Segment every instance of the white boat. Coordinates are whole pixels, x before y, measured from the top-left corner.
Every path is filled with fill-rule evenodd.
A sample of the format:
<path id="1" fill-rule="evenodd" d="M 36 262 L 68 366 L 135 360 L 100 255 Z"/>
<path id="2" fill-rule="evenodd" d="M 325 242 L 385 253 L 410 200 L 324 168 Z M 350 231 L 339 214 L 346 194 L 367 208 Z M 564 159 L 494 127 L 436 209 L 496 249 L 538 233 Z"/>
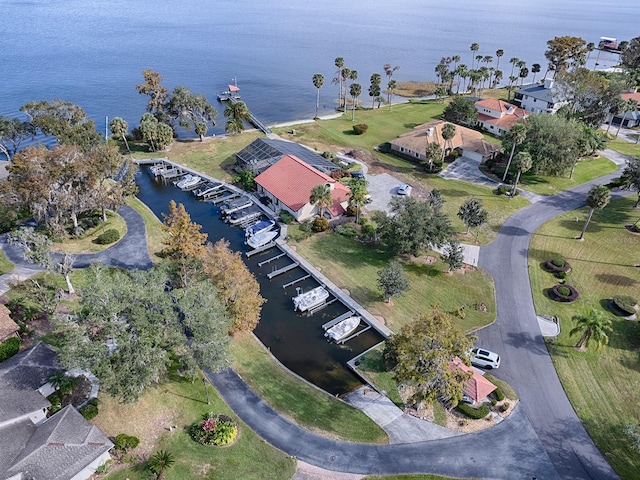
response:
<path id="1" fill-rule="evenodd" d="M 270 230 L 276 223 L 272 220 L 264 220 L 250 226 L 245 229 L 245 235 L 247 239 L 257 234 Z"/>
<path id="2" fill-rule="evenodd" d="M 247 245 L 255 249 L 267 244 L 273 240 L 279 233 L 278 231 L 267 231 L 260 233 L 253 236 L 246 241 Z"/>
<path id="3" fill-rule="evenodd" d="M 298 295 L 292 299 L 294 304 L 294 309 L 303 312 L 313 308 L 325 302 L 329 295 L 328 291 L 322 286 L 320 286 L 306 292 Z"/>
<path id="4" fill-rule="evenodd" d="M 358 316 L 351 316 L 346 319 L 327 329 L 324 336 L 337 342 L 343 339 L 353 332 L 360 324 L 361 318 Z"/>
<path id="5" fill-rule="evenodd" d="M 185 189 L 193 187 L 201 181 L 201 177 L 197 176 L 198 175 L 187 174 L 175 183 L 176 186 L 181 189 Z"/>

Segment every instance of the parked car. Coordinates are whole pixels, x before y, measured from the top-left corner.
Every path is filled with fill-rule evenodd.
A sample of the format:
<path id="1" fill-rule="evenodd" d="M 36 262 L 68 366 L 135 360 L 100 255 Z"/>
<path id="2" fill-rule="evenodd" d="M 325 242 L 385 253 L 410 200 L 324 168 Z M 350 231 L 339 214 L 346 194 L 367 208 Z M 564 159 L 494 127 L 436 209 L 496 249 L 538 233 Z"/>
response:
<path id="1" fill-rule="evenodd" d="M 351 176 L 354 178 L 364 179 L 365 177 L 365 176 L 362 170 L 357 170 L 359 171 L 355 171 L 351 172 Z"/>
<path id="2" fill-rule="evenodd" d="M 500 356 L 497 354 L 488 350 L 483 349 L 479 348 L 473 348 L 470 353 L 470 360 L 473 365 L 479 367 L 487 368 L 488 369 L 499 368 L 500 364 Z"/>
<path id="3" fill-rule="evenodd" d="M 402 184 L 398 186 L 397 191 L 398 195 L 407 195 L 407 196 L 411 194 L 412 187 L 410 185 L 406 184 Z"/>

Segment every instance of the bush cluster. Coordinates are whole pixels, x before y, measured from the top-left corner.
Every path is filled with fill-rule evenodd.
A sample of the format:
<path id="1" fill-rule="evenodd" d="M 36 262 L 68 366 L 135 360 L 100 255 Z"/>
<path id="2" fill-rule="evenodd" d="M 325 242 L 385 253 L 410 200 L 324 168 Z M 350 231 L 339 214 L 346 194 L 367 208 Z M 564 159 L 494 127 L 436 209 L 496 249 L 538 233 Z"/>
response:
<path id="1" fill-rule="evenodd" d="M 83 406 L 79 409 L 79 413 L 87 420 L 91 420 L 97 416 L 99 412 L 98 407 L 98 402 L 97 398 L 92 398 Z"/>
<path id="2" fill-rule="evenodd" d="M 572 302 L 576 300 L 579 295 L 577 291 L 573 286 L 566 284 L 560 284 L 553 286 L 551 290 L 553 298 L 558 301 L 565 302 Z"/>
<path id="3" fill-rule="evenodd" d="M 125 451 L 129 449 L 134 449 L 139 445 L 140 441 L 138 437 L 128 435 L 123 432 L 115 437 L 114 442 L 114 449 L 119 450 Z"/>
<path id="4" fill-rule="evenodd" d="M 292 214 L 289 212 L 285 210 L 281 210 L 279 216 L 281 221 L 286 224 L 290 224 L 295 220 Z"/>
<path id="5" fill-rule="evenodd" d="M 120 235 L 118 231 L 114 229 L 109 229 L 104 232 L 96 238 L 96 243 L 101 245 L 105 245 L 113 243 L 120 239 Z"/>
<path id="6" fill-rule="evenodd" d="M 359 135 L 363 134 L 367 131 L 368 127 L 368 124 L 357 124 L 352 126 L 353 130 L 357 135 Z"/>
<path id="7" fill-rule="evenodd" d="M 316 217 L 311 223 L 311 227 L 314 232 L 322 232 L 327 230 L 329 226 L 329 220 L 321 216 L 320 217 Z"/>
<path id="8" fill-rule="evenodd" d="M 548 260 L 544 264 L 545 268 L 549 271 L 554 273 L 563 272 L 568 272 L 571 270 L 571 266 L 566 260 L 559 258 L 553 258 Z"/>
<path id="9" fill-rule="evenodd" d="M 475 408 L 468 404 L 464 403 L 459 403 L 456 409 L 462 413 L 470 418 L 475 419 L 481 419 L 487 416 L 490 412 L 489 407 L 484 404 L 477 408 Z"/>
<path id="10" fill-rule="evenodd" d="M 20 339 L 16 337 L 11 337 L 0 344 L 0 362 L 1 362 L 9 358 L 18 353 L 20 346 Z"/>
<path id="11" fill-rule="evenodd" d="M 343 224 L 345 225 L 340 225 L 336 226 L 335 231 L 336 233 L 347 237 L 354 238 L 358 235 L 358 231 L 354 224 Z"/>
<path id="12" fill-rule="evenodd" d="M 214 414 L 210 412 L 204 416 L 202 420 L 194 423 L 190 428 L 190 434 L 193 440 L 203 445 L 213 445 L 220 446 L 227 445 L 233 442 L 237 436 L 238 432 L 238 427 L 231 417 L 221 414 Z"/>
<path id="13" fill-rule="evenodd" d="M 637 299 L 630 296 L 614 296 L 612 300 L 616 307 L 625 313 L 632 315 L 636 313 L 635 308 L 638 302 Z"/>
<path id="14" fill-rule="evenodd" d="M 501 389 L 500 388 L 496 388 L 493 393 L 498 401 L 502 401 L 505 399 L 505 395 Z"/>

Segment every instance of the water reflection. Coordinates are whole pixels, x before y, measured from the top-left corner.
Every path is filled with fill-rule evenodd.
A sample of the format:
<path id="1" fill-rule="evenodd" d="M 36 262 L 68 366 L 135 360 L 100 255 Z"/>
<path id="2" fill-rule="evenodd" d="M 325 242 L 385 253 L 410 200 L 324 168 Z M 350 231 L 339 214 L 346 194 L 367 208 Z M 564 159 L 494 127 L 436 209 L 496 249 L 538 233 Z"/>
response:
<path id="1" fill-rule="evenodd" d="M 263 306 L 262 317 L 254 332 L 257 336 L 285 366 L 299 375 L 332 394 L 345 393 L 360 385 L 360 381 L 345 364 L 348 360 L 381 341 L 381 336 L 372 329 L 342 345 L 331 343 L 325 339 L 322 325 L 347 312 L 347 308 L 339 301 L 334 302 L 310 316 L 294 312 L 291 297 L 296 295 L 299 288 L 305 291 L 319 285 L 313 278 L 307 278 L 283 289 L 284 285 L 306 276 L 306 272 L 298 267 L 269 280 L 267 274 L 290 264 L 292 260 L 285 256 L 261 266 L 257 265 L 282 253 L 275 248 L 247 258 L 243 256 L 248 267 L 255 275 L 260 287 L 262 296 L 268 300 Z M 248 249 L 244 244 L 244 232 L 239 228 L 230 226 L 220 219 L 219 208 L 210 203 L 198 201 L 192 193 L 182 191 L 153 177 L 147 168 L 143 167 L 137 177 L 139 189 L 138 197 L 160 218 L 167 212 L 170 199 L 183 204 L 194 222 L 202 225 L 202 231 L 207 233 L 212 243 L 224 237 L 230 244 L 230 248 L 245 253 Z"/>

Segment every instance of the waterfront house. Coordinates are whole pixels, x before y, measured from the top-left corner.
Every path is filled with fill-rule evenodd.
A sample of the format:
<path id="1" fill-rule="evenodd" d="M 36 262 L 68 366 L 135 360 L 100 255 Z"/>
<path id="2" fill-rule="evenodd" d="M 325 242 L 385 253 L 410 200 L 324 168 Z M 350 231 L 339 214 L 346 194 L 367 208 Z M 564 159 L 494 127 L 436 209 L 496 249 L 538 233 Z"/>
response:
<path id="1" fill-rule="evenodd" d="M 442 128 L 448 122 L 441 120 L 433 120 L 433 121 L 420 125 L 408 132 L 390 141 L 390 153 L 402 158 L 420 162 L 424 162 L 427 160 L 425 155 L 427 144 L 432 143 L 438 143 L 447 154 L 452 150 L 457 150 L 461 156 L 482 162 L 495 157 L 499 151 L 499 146 L 484 141 L 482 133 L 456 124 L 455 135 L 451 140 L 446 142 L 442 136 Z"/>
<path id="2" fill-rule="evenodd" d="M 513 125 L 522 119 L 527 118 L 529 112 L 517 106 L 498 99 L 489 98 L 476 101 L 475 106 L 478 112 L 478 125 L 495 136 L 500 137 L 510 130 Z"/>
<path id="3" fill-rule="evenodd" d="M 294 155 L 286 155 L 255 178 L 259 195 L 265 197 L 271 208 L 278 214 L 281 210 L 287 210 L 298 222 L 303 222 L 312 218 L 320 213 L 318 207 L 310 203 L 311 190 L 316 186 L 324 184 L 330 187 L 333 202 L 325 211 L 325 216 L 336 218 L 344 213 L 348 204 L 350 189 L 336 180 L 314 168 Z"/>
<path id="4" fill-rule="evenodd" d="M 553 79 L 545 79 L 543 83 L 535 83 L 523 86 L 515 92 L 513 103 L 517 106 L 529 112 L 536 113 L 556 113 L 558 109 L 567 103 L 562 97 L 561 93 L 555 85 Z"/>
<path id="5" fill-rule="evenodd" d="M 236 154 L 236 166 L 238 170 L 250 171 L 257 175 L 261 173 L 280 160 L 286 155 L 293 155 L 319 171 L 328 175 L 340 169 L 338 166 L 311 150 L 298 143 L 288 141 L 265 138 L 258 138 L 246 147 Z"/>
<path id="6" fill-rule="evenodd" d="M 46 397 L 55 391 L 48 380 L 54 373 L 62 371 L 55 352 L 47 344 L 40 343 L 14 356 L 0 364 L 0 480 L 44 479 L 51 480 L 84 480 L 90 477 L 98 467 L 110 459 L 109 451 L 114 445 L 98 428 L 87 422 L 73 406 L 67 406 L 48 418 L 46 414 L 50 403 Z"/>
<path id="7" fill-rule="evenodd" d="M 638 107 L 633 111 L 620 112 L 611 118 L 610 113 L 607 119 L 607 123 L 611 122 L 612 125 L 618 126 L 620 125 L 625 128 L 631 128 L 640 126 L 640 92 L 630 92 L 621 94 L 620 96 L 623 101 L 634 100 L 638 103 Z"/>

